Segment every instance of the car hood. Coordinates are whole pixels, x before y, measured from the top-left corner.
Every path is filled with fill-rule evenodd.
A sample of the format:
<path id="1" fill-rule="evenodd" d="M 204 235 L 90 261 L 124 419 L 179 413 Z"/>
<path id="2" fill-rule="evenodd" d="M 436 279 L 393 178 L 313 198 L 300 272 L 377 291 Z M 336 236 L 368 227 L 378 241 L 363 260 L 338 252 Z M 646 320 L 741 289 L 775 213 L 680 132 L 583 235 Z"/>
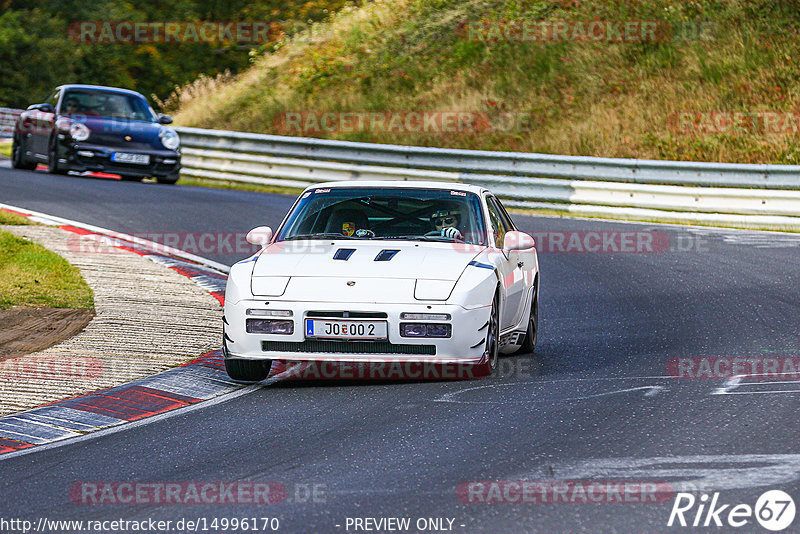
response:
<path id="1" fill-rule="evenodd" d="M 133 150 L 146 150 L 150 149 L 165 150 L 159 138 L 159 134 L 162 124 L 139 121 L 131 121 L 91 116 L 82 116 L 77 120 L 87 126 L 91 133 L 87 143 L 113 147 L 121 149 L 126 148 Z"/>
<path id="2" fill-rule="evenodd" d="M 253 277 L 277 276 L 300 277 L 340 277 L 396 279 L 427 279 L 456 281 L 467 266 L 485 247 L 449 243 L 340 240 L 336 241 L 289 241 L 270 244 L 259 256 L 253 270 Z M 375 261 L 382 252 L 387 261 Z M 397 251 L 394 255 L 385 251 Z"/>

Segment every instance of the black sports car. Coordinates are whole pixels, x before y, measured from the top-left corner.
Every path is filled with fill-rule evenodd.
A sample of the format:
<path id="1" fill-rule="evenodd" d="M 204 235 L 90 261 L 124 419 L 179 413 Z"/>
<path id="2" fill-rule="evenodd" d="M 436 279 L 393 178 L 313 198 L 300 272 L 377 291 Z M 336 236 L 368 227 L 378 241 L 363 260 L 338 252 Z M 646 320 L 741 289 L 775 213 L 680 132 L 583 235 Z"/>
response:
<path id="1" fill-rule="evenodd" d="M 126 89 L 86 85 L 66 85 L 56 88 L 45 103 L 33 105 L 21 114 L 14 128 L 12 156 L 13 167 L 20 169 L 34 169 L 39 162 L 48 165 L 50 173 L 65 174 L 70 171 L 83 172 L 102 172 L 120 175 L 123 180 L 138 181 L 146 177 L 155 177 L 159 183 L 174 184 L 179 178 L 181 154 L 179 137 L 176 131 L 168 125 L 173 121 L 169 116 L 156 114 L 141 94 Z"/>

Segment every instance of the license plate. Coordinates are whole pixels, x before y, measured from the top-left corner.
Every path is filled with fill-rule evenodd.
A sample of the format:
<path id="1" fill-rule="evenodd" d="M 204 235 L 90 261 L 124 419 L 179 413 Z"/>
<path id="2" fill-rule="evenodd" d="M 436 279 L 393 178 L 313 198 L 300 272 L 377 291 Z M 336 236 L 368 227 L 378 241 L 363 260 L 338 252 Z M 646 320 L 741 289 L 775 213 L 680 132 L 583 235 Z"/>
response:
<path id="1" fill-rule="evenodd" d="M 387 333 L 388 329 L 386 321 L 374 321 L 322 320 L 306 319 L 306 338 L 346 339 L 367 340 L 384 340 L 388 339 Z"/>
<path id="2" fill-rule="evenodd" d="M 147 154 L 137 154 L 116 152 L 111 155 L 111 161 L 115 162 L 124 163 L 141 164 L 146 165 L 150 163 L 150 156 Z"/>

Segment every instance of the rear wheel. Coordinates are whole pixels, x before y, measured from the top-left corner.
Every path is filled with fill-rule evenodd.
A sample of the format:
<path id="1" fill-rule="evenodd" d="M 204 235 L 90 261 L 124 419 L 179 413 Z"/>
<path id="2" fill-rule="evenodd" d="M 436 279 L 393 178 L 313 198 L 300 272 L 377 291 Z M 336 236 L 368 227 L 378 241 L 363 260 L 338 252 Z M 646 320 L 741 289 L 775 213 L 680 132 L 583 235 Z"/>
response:
<path id="1" fill-rule="evenodd" d="M 272 361 L 234 359 L 225 359 L 225 366 L 227 374 L 231 379 L 239 381 L 256 382 L 263 380 L 268 377 L 269 371 L 268 365 Z"/>
<path id="2" fill-rule="evenodd" d="M 24 144 L 22 140 L 19 136 L 14 136 L 12 144 L 12 164 L 13 168 L 23 170 L 32 170 L 36 168 L 36 163 L 26 161 L 24 157 Z"/>

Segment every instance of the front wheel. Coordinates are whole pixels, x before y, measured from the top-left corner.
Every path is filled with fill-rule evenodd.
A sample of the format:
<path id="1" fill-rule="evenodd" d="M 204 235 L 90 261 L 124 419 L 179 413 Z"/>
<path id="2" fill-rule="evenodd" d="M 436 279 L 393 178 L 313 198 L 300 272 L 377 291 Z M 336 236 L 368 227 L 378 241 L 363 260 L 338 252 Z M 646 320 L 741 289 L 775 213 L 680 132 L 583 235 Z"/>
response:
<path id="1" fill-rule="evenodd" d="M 538 291 L 535 291 L 533 297 L 526 334 L 523 343 L 516 352 L 519 353 L 534 353 L 538 337 Z"/>
<path id="2" fill-rule="evenodd" d="M 179 179 L 179 173 L 166 176 L 157 176 L 156 179 L 159 184 L 174 185 Z"/>
<path id="3" fill-rule="evenodd" d="M 24 157 L 24 146 L 22 140 L 18 136 L 14 136 L 12 144 L 12 164 L 13 168 L 21 170 L 32 170 L 36 168 L 36 163 L 26 161 Z"/>
<path id="4" fill-rule="evenodd" d="M 232 380 L 251 382 L 258 382 L 267 378 L 271 364 L 270 360 L 250 360 L 227 358 L 224 361 L 227 374 Z"/>
<path id="5" fill-rule="evenodd" d="M 62 175 L 67 174 L 68 171 L 64 169 L 59 166 L 58 157 L 58 153 L 57 144 L 54 138 L 50 143 L 50 147 L 48 153 L 48 172 L 52 174 L 57 174 Z"/>
<path id="6" fill-rule="evenodd" d="M 494 296 L 491 308 L 490 316 L 486 326 L 486 342 L 483 360 L 483 364 L 480 365 L 481 369 L 481 374 L 490 375 L 498 368 L 499 348 L 499 305 L 500 297 L 498 291 Z"/>

